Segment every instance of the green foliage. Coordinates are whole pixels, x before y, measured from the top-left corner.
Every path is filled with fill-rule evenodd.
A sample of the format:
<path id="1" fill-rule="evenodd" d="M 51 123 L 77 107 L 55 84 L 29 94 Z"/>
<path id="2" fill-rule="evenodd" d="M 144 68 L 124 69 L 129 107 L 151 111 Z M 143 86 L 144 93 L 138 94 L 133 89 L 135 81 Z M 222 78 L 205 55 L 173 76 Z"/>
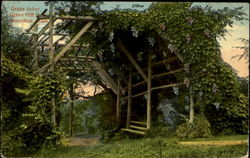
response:
<path id="1" fill-rule="evenodd" d="M 193 123 L 191 123 L 187 122 L 178 126 L 176 132 L 176 136 L 183 139 L 186 138 L 203 138 L 201 137 L 207 138 L 213 136 L 211 135 L 210 126 L 211 128 L 210 124 L 206 118 L 207 117 L 205 117 L 201 115 L 199 116 L 200 115 L 196 116 L 195 117 Z"/>
<path id="2" fill-rule="evenodd" d="M 7 132 L 3 136 L 3 153 L 13 156 L 35 151 L 40 148 L 44 144 L 52 144 L 57 145 L 63 135 L 57 129 L 53 129 L 50 122 L 51 99 L 54 95 L 57 101 L 60 101 L 63 93 L 65 90 L 64 78 L 66 78 L 61 74 L 51 74 L 44 76 L 34 76 L 28 72 L 26 68 L 15 62 L 3 56 L 2 68 L 3 72 L 4 86 L 5 93 L 3 99 L 4 102 L 3 107 L 3 131 Z M 13 96 L 12 100 L 8 100 L 10 96 Z M 14 84 L 10 86 L 11 80 Z"/>
<path id="3" fill-rule="evenodd" d="M 28 36 L 26 35 L 20 36 L 21 32 L 22 32 L 21 29 L 15 27 L 10 23 L 11 17 L 9 17 L 9 13 L 7 11 L 6 7 L 3 5 L 1 9 L 1 53 L 2 57 L 3 55 L 12 60 L 13 61 L 17 62 L 27 67 L 29 66 L 29 62 L 31 59 L 31 51 L 30 47 L 27 47 L 27 43 L 25 43 L 27 40 Z"/>
<path id="4" fill-rule="evenodd" d="M 242 7 L 232 9 L 226 8 L 215 10 L 208 6 L 204 8 L 199 6 L 191 7 L 193 3 L 181 2 L 155 2 L 147 10 L 143 12 L 127 9 L 123 10 L 117 9 L 105 12 L 91 11 L 97 17 L 99 21 L 92 26 L 90 31 L 85 34 L 85 38 L 80 41 L 83 43 L 89 43 L 91 46 L 91 55 L 95 55 L 100 61 L 105 69 L 113 69 L 114 74 L 112 77 L 117 78 L 119 68 L 122 76 L 127 73 L 127 63 L 122 56 L 118 47 L 118 39 L 122 39 L 132 56 L 136 56 L 141 51 L 145 55 L 150 52 L 157 56 L 162 56 L 164 50 L 168 57 L 173 53 L 179 53 L 184 59 L 184 64 L 189 66 L 189 72 L 183 73 L 177 76 L 177 81 L 183 82 L 186 78 L 190 82 L 195 98 L 195 104 L 202 114 L 208 108 L 212 108 L 216 102 L 221 104 L 220 107 L 225 110 L 221 112 L 221 116 L 231 113 L 230 111 L 233 104 L 225 103 L 230 98 L 230 102 L 234 102 L 240 94 L 239 91 L 239 85 L 235 71 L 227 64 L 222 59 L 218 38 L 224 38 L 227 32 L 227 26 L 232 27 L 235 21 L 241 22 L 246 19 L 246 14 L 242 11 Z M 66 28 L 72 35 L 79 31 L 83 23 L 81 22 L 76 22 L 75 26 Z M 78 6 L 74 2 L 69 5 L 71 15 L 81 13 L 84 14 L 82 10 L 78 12 L 74 9 Z M 149 45 L 148 38 L 153 38 L 155 42 L 154 46 Z M 137 45 L 132 45 L 138 41 L 142 42 Z M 232 121 L 232 115 L 229 116 L 229 121 Z M 62 7 L 57 10 L 63 12 Z M 145 58 L 141 63 L 146 63 Z M 213 114 L 217 109 L 214 109 Z M 83 2 L 81 5 L 85 5 Z"/>
<path id="5" fill-rule="evenodd" d="M 190 146 L 188 145 L 182 145 L 172 139 L 167 139 L 163 137 L 159 137 L 155 138 L 147 138 L 132 140 L 133 139 L 128 139 L 107 144 L 98 144 L 94 146 L 85 146 L 87 147 L 79 146 L 68 146 L 59 148 L 55 150 L 45 150 L 34 155 L 33 157 L 38 158 L 59 158 L 64 157 L 77 158 L 81 157 L 88 158 L 147 158 L 160 158 L 161 156 L 164 158 L 199 158 L 204 157 L 208 158 L 219 157 L 227 158 L 240 157 L 246 154 L 248 148 L 247 144 L 243 145 L 229 145 L 223 146 L 203 145 L 205 146 L 195 145 Z M 246 135 L 244 139 L 246 141 Z M 222 140 L 227 140 L 226 138 Z"/>
<path id="6" fill-rule="evenodd" d="M 226 100 L 224 100 L 222 104 L 218 110 L 216 110 L 214 106 L 210 106 L 205 109 L 207 109 L 205 114 L 209 121 L 211 125 L 212 132 L 215 134 L 232 134 L 237 133 L 242 134 L 246 134 L 248 130 L 248 121 L 249 117 L 248 110 L 248 105 L 249 105 L 247 97 L 243 94 L 240 94 L 238 97 L 234 98 L 229 98 Z M 211 111 L 217 111 L 215 112 L 211 113 L 213 112 Z"/>
<path id="7" fill-rule="evenodd" d="M 115 101 L 112 95 L 107 93 L 108 94 L 99 94 L 87 100 L 79 101 L 75 101 L 73 107 L 73 130 L 75 134 L 101 134 L 108 130 L 110 130 L 114 128 L 115 124 Z M 69 105 L 67 104 L 63 104 L 61 109 L 62 119 L 60 125 L 60 126 L 65 133 L 68 133 L 69 125 L 69 113 Z"/>
<path id="8" fill-rule="evenodd" d="M 92 54 L 101 56 L 103 65 L 106 69 L 114 69 L 121 68 L 122 74 L 125 74 L 127 65 L 122 56 L 117 48 L 117 40 L 128 38 L 132 40 L 143 40 L 144 45 L 140 45 L 142 50 L 133 50 L 131 55 L 135 55 L 141 51 L 145 53 L 151 51 L 158 57 L 164 50 L 167 54 L 178 53 L 184 58 L 184 64 L 189 65 L 189 73 L 177 76 L 177 81 L 183 81 L 186 77 L 192 86 L 193 93 L 197 96 L 201 92 L 204 94 L 198 105 L 206 105 L 221 101 L 229 97 L 239 95 L 237 88 L 236 74 L 222 59 L 219 45 L 217 38 L 224 38 L 227 32 L 226 26 L 233 26 L 235 20 L 240 22 L 246 19 L 241 7 L 233 9 L 226 8 L 217 10 L 213 10 L 209 7 L 191 7 L 191 3 L 181 2 L 158 2 L 152 4 L 149 9 L 144 12 L 140 12 L 133 10 L 122 10 L 116 9 L 99 15 L 100 22 L 93 25 L 92 29 L 97 31 L 94 33 L 86 33 L 83 42 L 92 44 Z M 149 45 L 146 39 L 153 38 L 155 42 L 154 46 Z M 126 48 L 134 47 L 133 44 L 128 42 Z M 78 28 L 72 28 L 68 30 L 72 30 L 79 31 Z M 117 71 L 114 71 L 114 76 L 118 76 Z M 218 90 L 213 90 L 215 86 Z M 137 31 L 137 35 L 133 34 Z"/>
<path id="9" fill-rule="evenodd" d="M 158 125 L 160 126 L 155 126 L 150 129 L 147 134 L 147 136 L 151 138 L 158 137 L 158 136 L 168 138 L 173 136 L 174 132 L 174 130 L 172 128 L 165 125 Z"/>

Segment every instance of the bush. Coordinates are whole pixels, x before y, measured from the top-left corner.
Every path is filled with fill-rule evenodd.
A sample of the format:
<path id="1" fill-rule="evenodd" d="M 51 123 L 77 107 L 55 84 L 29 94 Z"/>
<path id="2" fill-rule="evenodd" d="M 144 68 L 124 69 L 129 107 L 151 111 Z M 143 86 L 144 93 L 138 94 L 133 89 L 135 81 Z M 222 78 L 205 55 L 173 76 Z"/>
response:
<path id="1" fill-rule="evenodd" d="M 181 125 L 177 127 L 176 134 L 176 136 L 183 139 L 186 138 L 207 138 L 212 136 L 211 133 L 210 127 L 211 127 L 209 122 L 208 121 L 205 116 L 201 115 L 199 115 L 195 117 L 193 123 L 189 123 L 188 121 Z"/>
<path id="2" fill-rule="evenodd" d="M 160 125 L 156 126 L 155 126 L 151 128 L 148 132 L 148 135 L 147 136 L 151 138 L 162 136 L 163 137 L 171 137 L 173 135 L 174 131 L 170 126 L 168 126 L 164 125 L 166 126 Z"/>
<path id="3" fill-rule="evenodd" d="M 222 134 L 223 135 L 228 134 L 226 135 L 239 134 L 247 134 L 248 128 L 248 120 L 249 116 L 248 111 L 248 99 L 244 94 L 240 94 L 235 98 L 229 98 L 223 102 L 219 109 L 220 110 L 216 110 L 214 106 L 207 106 L 205 114 L 211 125 L 211 130 L 214 135 Z"/>

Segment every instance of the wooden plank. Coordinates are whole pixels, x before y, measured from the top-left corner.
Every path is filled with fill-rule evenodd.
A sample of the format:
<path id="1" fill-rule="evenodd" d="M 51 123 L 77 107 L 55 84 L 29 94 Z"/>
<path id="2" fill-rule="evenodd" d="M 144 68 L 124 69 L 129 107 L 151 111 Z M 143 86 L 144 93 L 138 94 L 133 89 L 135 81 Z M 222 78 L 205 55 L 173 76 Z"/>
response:
<path id="1" fill-rule="evenodd" d="M 147 130 L 147 128 L 143 127 L 136 126 L 132 125 L 129 125 L 130 128 L 133 128 L 141 130 Z"/>
<path id="2" fill-rule="evenodd" d="M 50 25 L 49 21 L 40 31 L 38 34 L 38 39 L 49 27 L 49 23 Z M 33 45 L 31 48 L 34 48 L 37 44 L 38 46 L 38 42 L 39 43 L 46 37 L 43 37 L 43 38 Z M 54 21 L 55 21 L 55 20 L 54 19 Z M 28 42 L 29 42 L 29 41 L 28 40 Z"/>
<path id="3" fill-rule="evenodd" d="M 29 33 L 32 28 L 38 23 L 40 19 L 37 18 L 35 22 L 25 31 L 28 33 Z"/>
<path id="4" fill-rule="evenodd" d="M 76 20 L 91 21 L 96 21 L 97 19 L 91 16 L 56 16 L 56 19 L 67 20 Z"/>
<path id="5" fill-rule="evenodd" d="M 64 55 L 69 48 L 81 37 L 94 22 L 92 21 L 90 22 L 88 22 L 74 38 L 63 48 L 61 52 L 59 52 L 59 53 L 54 59 L 54 63 L 56 63 L 59 59 L 60 58 Z"/>
<path id="6" fill-rule="evenodd" d="M 156 78 L 164 76 L 175 73 L 180 72 L 184 69 L 182 68 L 181 68 L 171 71 L 159 74 L 153 75 L 152 78 Z"/>
<path id="7" fill-rule="evenodd" d="M 69 95 L 70 101 L 69 99 L 70 104 L 69 111 L 69 136 L 71 137 L 73 134 L 73 115 L 74 101 L 73 103 L 74 99 L 74 87 L 73 82 L 71 85 L 70 83 L 69 91 Z"/>
<path id="8" fill-rule="evenodd" d="M 96 21 L 97 19 L 91 16 L 55 16 L 56 19 L 67 20 L 76 20 L 91 21 Z M 47 15 L 39 15 L 38 18 L 41 19 L 49 19 L 49 16 Z"/>
<path id="9" fill-rule="evenodd" d="M 38 14 L 36 21 L 30 26 L 31 27 L 27 29 L 26 32 L 29 33 L 30 31 L 38 22 L 40 19 Z M 46 9 L 40 14 L 43 15 L 47 12 L 47 9 Z"/>
<path id="10" fill-rule="evenodd" d="M 148 91 L 146 91 L 141 93 L 140 93 L 132 96 L 132 98 L 140 96 L 148 93 Z"/>
<path id="11" fill-rule="evenodd" d="M 89 48 L 89 46 L 87 46 L 76 44 L 74 44 L 70 47 L 76 47 Z M 66 44 L 55 44 L 55 46 L 61 47 L 66 46 Z M 50 46 L 47 44 L 39 44 L 36 46 Z M 55 41 L 55 43 L 56 43 L 56 42 Z"/>
<path id="12" fill-rule="evenodd" d="M 87 68 L 81 68 L 67 67 L 60 67 L 64 70 L 71 70 L 80 71 L 89 72 L 93 70 L 94 70 L 96 69 L 89 68 L 85 69 Z"/>
<path id="13" fill-rule="evenodd" d="M 158 62 L 152 64 L 153 67 L 164 63 L 169 63 L 174 61 L 178 59 L 178 57 L 176 56 L 172 57 L 171 57 Z"/>
<path id="14" fill-rule="evenodd" d="M 132 123 L 143 125 L 147 125 L 147 123 L 146 122 L 134 121 L 129 121 Z"/>
<path id="15" fill-rule="evenodd" d="M 50 2 L 49 19 L 49 33 L 50 31 L 49 38 L 49 49 L 50 47 L 49 56 L 49 62 L 52 62 L 54 57 L 54 53 L 53 38 L 53 31 L 54 23 L 53 19 L 54 13 L 54 6 L 53 1 L 51 4 Z M 54 67 L 53 69 L 53 62 L 51 66 L 53 72 Z"/>
<path id="16" fill-rule="evenodd" d="M 151 87 L 152 71 L 152 57 L 151 53 L 149 53 L 148 58 L 148 74 L 147 89 L 147 129 L 150 129 L 151 127 Z"/>
<path id="17" fill-rule="evenodd" d="M 127 113 L 127 120 L 126 125 L 128 129 L 129 125 L 131 117 L 131 108 L 132 94 L 132 77 L 131 66 L 129 69 L 129 74 L 128 89 L 128 98 Z"/>
<path id="18" fill-rule="evenodd" d="M 124 128 L 123 128 L 120 130 L 133 133 L 143 135 L 145 135 L 146 132 L 142 131 L 135 130 Z"/>
<path id="19" fill-rule="evenodd" d="M 125 47 L 120 39 L 118 39 L 118 43 L 117 44 L 118 46 L 121 50 L 127 57 L 132 64 L 140 74 L 147 83 L 147 77 L 145 73 L 144 73 L 142 69 L 136 61 L 128 51 Z"/>
<path id="20" fill-rule="evenodd" d="M 40 37 L 49 27 L 50 22 L 48 22 L 41 30 L 38 34 L 38 37 Z M 57 19 L 53 19 L 53 22 L 57 21 L 55 20 Z"/>
<path id="21" fill-rule="evenodd" d="M 121 109 L 120 101 L 121 97 L 120 99 L 120 77 L 118 73 L 117 86 L 118 87 L 117 91 L 116 106 L 116 119 L 117 127 L 119 127 L 120 121 L 120 116 L 121 111 L 120 107 Z"/>
<path id="22" fill-rule="evenodd" d="M 53 61 L 54 54 L 53 39 L 53 29 L 54 23 L 53 19 L 54 13 L 54 3 L 52 3 L 54 2 L 50 3 L 49 8 L 49 29 L 50 33 L 49 38 L 49 49 L 50 47 L 49 56 L 49 60 L 51 64 L 50 70 L 53 71 L 54 71 L 54 65 L 52 61 Z M 53 127 L 56 127 L 57 126 L 56 121 L 56 100 L 54 95 L 51 100 L 52 105 L 51 108 L 51 122 Z"/>
<path id="23" fill-rule="evenodd" d="M 179 83 L 173 83 L 175 84 L 161 85 L 163 86 L 153 87 L 152 90 L 154 90 L 166 88 L 178 86 L 183 85 Z"/>
<path id="24" fill-rule="evenodd" d="M 117 90 L 118 88 L 116 84 L 106 71 L 105 71 L 97 61 L 92 61 L 90 62 L 93 66 L 94 67 L 98 70 L 97 72 L 98 74 L 102 79 L 112 90 L 115 94 L 117 94 Z"/>
<path id="25" fill-rule="evenodd" d="M 34 64 L 34 68 L 35 70 L 38 69 L 38 50 L 36 46 L 34 49 L 34 54 L 33 59 L 35 63 Z M 38 41 L 38 37 L 37 34 L 34 34 L 33 36 L 34 40 L 33 43 L 36 43 Z M 38 29 L 38 26 L 37 26 L 35 31 L 39 30 Z"/>
<path id="26" fill-rule="evenodd" d="M 48 67 L 52 64 L 51 63 L 47 63 L 47 64 L 43 66 L 43 67 L 38 70 L 34 72 L 35 74 L 41 72 L 42 72 L 48 68 L 50 68 Z"/>

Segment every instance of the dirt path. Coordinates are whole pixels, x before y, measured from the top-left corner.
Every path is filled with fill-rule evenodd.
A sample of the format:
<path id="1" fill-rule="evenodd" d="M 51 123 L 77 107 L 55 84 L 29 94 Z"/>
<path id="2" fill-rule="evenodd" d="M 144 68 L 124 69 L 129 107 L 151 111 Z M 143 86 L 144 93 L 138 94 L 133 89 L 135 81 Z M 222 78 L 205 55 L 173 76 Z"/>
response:
<path id="1" fill-rule="evenodd" d="M 235 145 L 248 144 L 247 140 L 242 141 L 244 140 L 222 140 L 220 141 L 191 141 L 179 142 L 180 144 L 187 145 L 224 145 L 222 146 L 227 145 Z"/>
<path id="2" fill-rule="evenodd" d="M 83 138 L 75 137 L 71 137 L 73 138 L 69 138 L 69 144 L 67 145 L 72 146 L 89 146 L 96 145 L 98 142 L 98 137 Z"/>

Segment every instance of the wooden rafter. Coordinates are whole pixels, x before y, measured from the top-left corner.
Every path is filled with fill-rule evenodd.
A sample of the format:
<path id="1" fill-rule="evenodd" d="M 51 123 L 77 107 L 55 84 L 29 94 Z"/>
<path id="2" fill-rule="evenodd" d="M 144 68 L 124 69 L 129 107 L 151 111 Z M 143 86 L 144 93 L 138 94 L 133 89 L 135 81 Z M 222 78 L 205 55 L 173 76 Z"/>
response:
<path id="1" fill-rule="evenodd" d="M 159 74 L 156 74 L 152 76 L 152 78 L 156 78 L 164 76 L 171 74 L 172 74 L 183 71 L 183 68 L 181 68 L 167 72 Z"/>
<path id="2" fill-rule="evenodd" d="M 87 29 L 91 27 L 91 25 L 95 22 L 91 21 L 89 22 L 88 22 L 74 38 L 63 48 L 61 52 L 59 52 L 57 56 L 56 55 L 53 61 L 55 64 L 59 59 L 59 58 L 63 56 L 70 47 L 87 31 Z"/>
<path id="3" fill-rule="evenodd" d="M 68 20 L 76 20 L 91 21 L 96 21 L 97 19 L 93 17 L 89 16 L 55 16 L 55 19 Z M 38 19 L 49 19 L 49 16 L 47 15 L 38 15 Z"/>
<path id="4" fill-rule="evenodd" d="M 97 70 L 97 72 L 99 75 L 103 80 L 112 90 L 115 94 L 118 94 L 118 87 L 114 81 L 109 75 L 102 67 L 101 64 L 100 64 L 96 61 L 92 61 L 90 62 Z"/>

